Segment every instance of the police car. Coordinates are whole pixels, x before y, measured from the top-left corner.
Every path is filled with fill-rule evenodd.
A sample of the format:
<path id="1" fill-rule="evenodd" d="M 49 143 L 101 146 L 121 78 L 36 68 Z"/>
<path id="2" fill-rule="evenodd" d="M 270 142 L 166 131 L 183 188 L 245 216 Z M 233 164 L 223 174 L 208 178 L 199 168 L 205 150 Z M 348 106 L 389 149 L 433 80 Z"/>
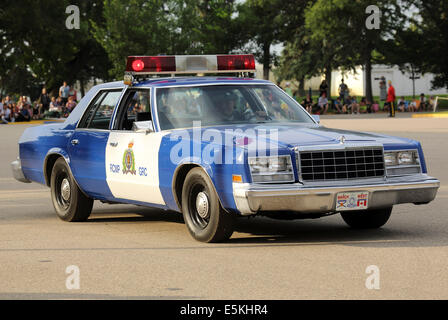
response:
<path id="1" fill-rule="evenodd" d="M 394 205 L 405 203 L 426 204 L 434 199 L 440 184 L 438 180 L 429 176 L 420 142 L 409 139 L 325 128 L 293 99 L 271 82 L 254 79 L 255 61 L 252 55 L 208 55 L 204 56 L 133 56 L 128 58 L 124 81 L 101 84 L 92 88 L 63 123 L 47 124 L 26 129 L 19 141 L 20 157 L 11 164 L 15 179 L 24 182 L 37 182 L 50 187 L 53 205 L 58 216 L 64 221 L 86 221 L 91 213 L 94 199 L 109 203 L 126 203 L 182 212 L 189 233 L 198 241 L 209 242 L 224 241 L 232 235 L 235 218 L 241 216 L 261 215 L 282 219 L 316 218 L 338 213 L 349 226 L 356 228 L 379 228 L 387 222 Z"/>

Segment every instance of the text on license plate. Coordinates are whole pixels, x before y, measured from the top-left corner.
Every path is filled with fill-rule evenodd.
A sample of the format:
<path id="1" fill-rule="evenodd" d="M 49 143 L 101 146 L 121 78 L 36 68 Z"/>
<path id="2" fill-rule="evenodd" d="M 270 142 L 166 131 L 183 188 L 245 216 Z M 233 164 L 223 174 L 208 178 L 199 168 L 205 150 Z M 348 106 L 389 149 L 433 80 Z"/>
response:
<path id="1" fill-rule="evenodd" d="M 338 193 L 336 197 L 336 211 L 357 210 L 368 209 L 368 200 L 369 192 L 344 192 L 342 193 Z"/>

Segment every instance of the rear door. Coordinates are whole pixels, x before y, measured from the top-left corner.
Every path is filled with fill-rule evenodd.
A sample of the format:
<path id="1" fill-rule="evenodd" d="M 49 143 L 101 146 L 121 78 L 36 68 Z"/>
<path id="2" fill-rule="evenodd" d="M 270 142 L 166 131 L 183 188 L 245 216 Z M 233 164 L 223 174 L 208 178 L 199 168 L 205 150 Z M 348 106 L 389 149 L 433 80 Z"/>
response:
<path id="1" fill-rule="evenodd" d="M 120 200 L 124 200 L 147 203 L 164 206 L 165 202 L 160 191 L 159 180 L 159 151 L 162 138 L 166 133 L 156 132 L 147 133 L 145 132 L 136 132 L 132 130 L 133 122 L 138 121 L 151 121 L 152 119 L 150 100 L 150 89 L 140 89 L 132 88 L 127 90 L 116 113 L 116 120 L 110 133 L 106 148 L 105 168 L 108 186 L 113 196 Z"/>
<path id="2" fill-rule="evenodd" d="M 105 155 L 106 147 L 110 132 L 109 128 L 114 109 L 118 105 L 123 89 L 100 90 L 87 108 L 76 129 L 70 140 L 68 148 L 70 159 L 72 172 L 78 184 L 82 190 L 90 196 L 99 199 L 111 199 L 112 196 L 106 182 L 105 161 Z"/>

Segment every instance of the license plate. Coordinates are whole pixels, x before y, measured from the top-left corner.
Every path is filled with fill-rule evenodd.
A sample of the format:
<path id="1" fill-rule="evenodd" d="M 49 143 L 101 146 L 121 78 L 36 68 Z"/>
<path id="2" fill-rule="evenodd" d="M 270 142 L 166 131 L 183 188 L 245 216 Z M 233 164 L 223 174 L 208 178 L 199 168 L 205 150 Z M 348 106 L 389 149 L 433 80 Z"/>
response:
<path id="1" fill-rule="evenodd" d="M 369 192 L 344 192 L 342 193 L 338 193 L 336 197 L 336 211 L 361 210 L 368 208 L 368 200 Z"/>

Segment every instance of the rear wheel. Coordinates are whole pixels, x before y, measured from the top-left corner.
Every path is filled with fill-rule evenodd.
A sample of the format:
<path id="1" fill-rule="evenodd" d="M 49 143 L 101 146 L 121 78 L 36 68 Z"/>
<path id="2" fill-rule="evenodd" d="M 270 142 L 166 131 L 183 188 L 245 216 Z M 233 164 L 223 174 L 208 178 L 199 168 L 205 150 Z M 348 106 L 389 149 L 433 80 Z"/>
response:
<path id="1" fill-rule="evenodd" d="M 205 172 L 200 168 L 193 168 L 187 175 L 183 186 L 182 195 L 182 209 L 184 220 L 191 235 L 197 240 L 203 242 L 218 242 L 227 240 L 232 235 L 235 215 L 227 212 L 222 208 L 217 194 L 212 183 Z"/>
<path id="2" fill-rule="evenodd" d="M 350 227 L 358 229 L 373 229 L 382 227 L 389 219 L 392 211 L 392 207 L 389 208 L 369 210 L 365 211 L 345 212 L 342 212 L 341 215 L 343 219 Z"/>
<path id="3" fill-rule="evenodd" d="M 84 195 L 77 185 L 64 158 L 59 158 L 55 163 L 52 170 L 50 183 L 52 200 L 55 210 L 59 218 L 65 221 L 74 222 L 87 220 L 91 213 L 93 204 L 93 200 Z"/>

